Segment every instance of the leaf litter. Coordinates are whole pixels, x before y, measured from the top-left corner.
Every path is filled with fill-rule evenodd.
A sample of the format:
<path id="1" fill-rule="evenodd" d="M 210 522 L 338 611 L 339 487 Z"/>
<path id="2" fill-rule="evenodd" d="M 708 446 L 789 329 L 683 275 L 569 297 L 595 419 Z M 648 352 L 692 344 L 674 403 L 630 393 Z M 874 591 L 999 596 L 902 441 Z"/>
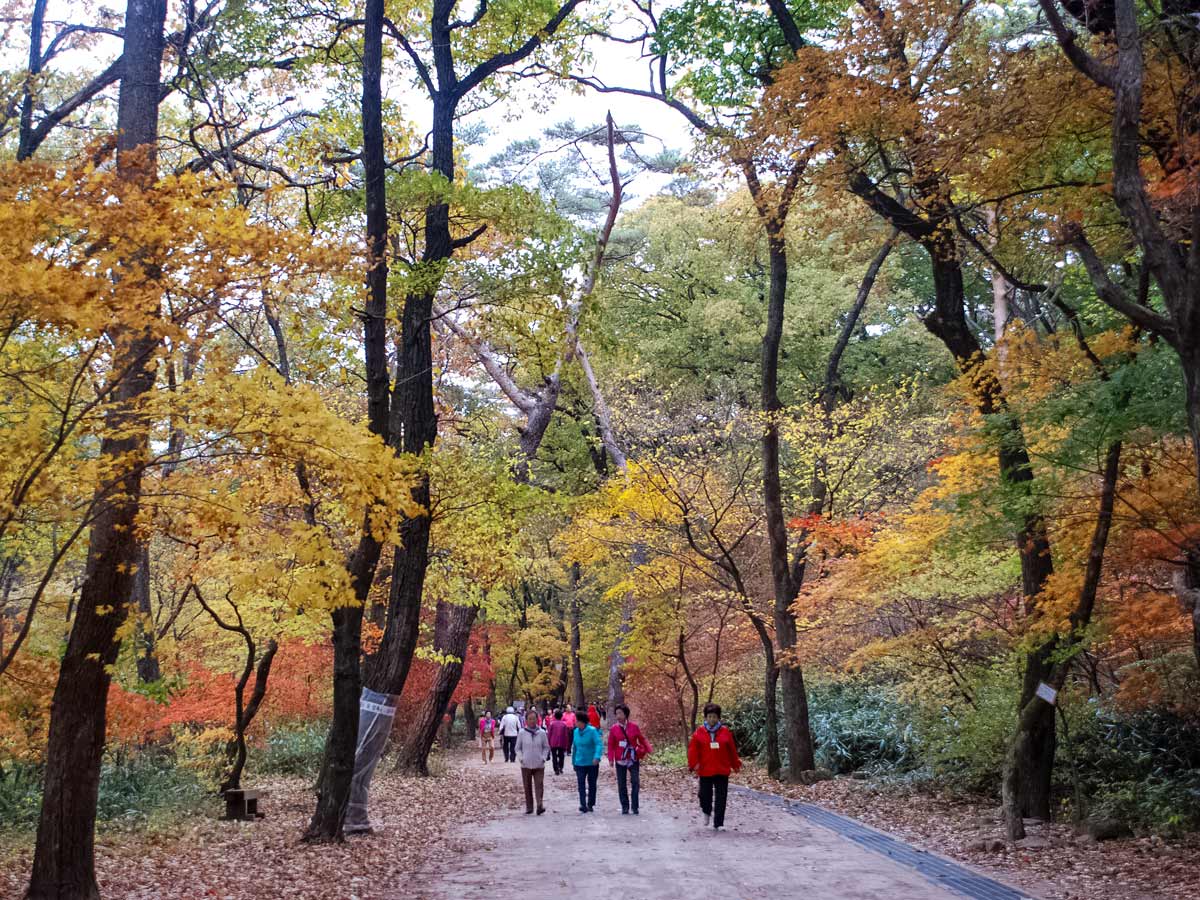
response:
<path id="1" fill-rule="evenodd" d="M 788 785 L 771 779 L 761 767 L 747 765 L 733 783 L 794 800 L 817 804 L 888 833 L 916 847 L 948 857 L 1045 900 L 1200 900 L 1200 871 L 1194 863 L 1200 856 L 1200 834 L 1171 840 L 1155 836 L 1141 836 L 1102 842 L 1090 841 L 1069 823 L 1027 825 L 1027 834 L 1046 846 L 1019 847 L 1005 840 L 999 805 L 985 798 L 965 798 L 931 793 L 909 786 L 839 777 L 811 785 Z M 685 768 L 647 765 L 643 786 L 671 798 L 694 804 L 694 781 Z M 984 844 L 1001 847 L 997 850 L 983 849 Z"/>
<path id="2" fill-rule="evenodd" d="M 426 778 L 377 773 L 371 796 L 373 834 L 349 837 L 343 844 L 303 844 L 300 839 L 314 808 L 311 780 L 292 777 L 262 779 L 249 786 L 261 792 L 260 807 L 267 817 L 253 822 L 226 822 L 218 819 L 222 807 L 215 797 L 206 808 L 176 821 L 171 827 L 101 829 L 97 834 L 96 867 L 101 897 L 128 900 L 253 900 L 284 897 L 305 900 L 390 900 L 431 897 L 429 886 L 437 872 L 468 848 L 455 837 L 460 826 L 489 812 L 501 799 L 494 797 L 494 785 L 474 772 L 457 770 Z M 32 837 L 22 845 L 0 855 L 0 897 L 21 897 L 26 886 L 32 859 Z"/>

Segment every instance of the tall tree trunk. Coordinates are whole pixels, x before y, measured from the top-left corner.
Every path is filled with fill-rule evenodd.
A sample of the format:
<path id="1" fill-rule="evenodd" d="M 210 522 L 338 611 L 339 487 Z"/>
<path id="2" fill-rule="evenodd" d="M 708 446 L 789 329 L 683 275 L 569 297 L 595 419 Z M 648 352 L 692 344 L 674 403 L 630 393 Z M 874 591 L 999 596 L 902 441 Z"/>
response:
<path id="1" fill-rule="evenodd" d="M 623 599 L 618 631 L 610 657 L 607 699 L 607 710 L 610 718 L 615 715 L 614 711 L 617 705 L 625 704 L 624 689 L 624 668 L 625 662 L 624 645 L 632 628 L 635 605 L 634 592 L 628 591 Z M 646 563 L 647 550 L 644 544 L 640 542 L 635 546 L 631 556 L 630 565 L 633 570 Z M 618 464 L 624 472 L 624 459 Z"/>
<path id="2" fill-rule="evenodd" d="M 435 295 L 456 245 L 451 233 L 449 201 L 442 197 L 426 207 L 420 279 L 405 297 L 396 349 L 395 377 L 390 399 L 389 428 L 391 446 L 419 458 L 436 443 L 438 425 L 433 399 L 431 324 Z M 433 0 L 429 22 L 432 69 L 411 53 L 433 105 L 430 170 L 450 187 L 455 182 L 454 123 L 458 101 L 505 66 L 520 62 L 556 31 L 580 0 L 568 0 L 555 15 L 516 48 L 491 55 L 461 79 L 455 67 L 453 30 L 473 27 L 479 20 L 451 23 L 454 0 Z M 404 518 L 399 529 L 400 544 L 395 551 L 385 631 L 378 650 L 367 662 L 364 683 L 377 696 L 397 698 L 404 686 L 415 650 L 424 583 L 428 565 L 430 528 L 430 483 L 427 471 L 420 472 L 411 498 L 427 513 Z M 355 763 L 354 796 L 349 801 L 365 814 L 370 775 L 382 750 L 381 742 L 359 742 L 364 749 Z M 366 21 L 372 59 L 372 106 L 378 96 L 379 78 L 374 76 L 377 32 L 382 29 L 382 0 L 368 0 Z M 364 58 L 364 151 L 377 145 L 382 155 L 382 141 L 367 140 L 366 97 L 368 82 Z M 463 246 L 473 238 L 464 238 L 457 246 Z"/>
<path id="3" fill-rule="evenodd" d="M 443 715 L 461 677 L 468 647 L 471 630 L 479 610 L 476 605 L 462 605 L 439 601 L 437 608 L 434 644 L 434 650 L 453 659 L 439 666 L 432 691 L 421 706 L 409 735 L 397 758 L 397 769 L 424 776 L 428 774 L 428 757 L 441 725 Z"/>
<path id="4" fill-rule="evenodd" d="M 154 356 L 160 342 L 151 325 L 143 324 L 136 333 L 113 330 L 114 356 L 111 374 L 125 373 L 113 393 L 114 405 L 107 415 L 99 456 L 128 468 L 115 491 L 98 499 L 98 512 L 91 528 L 85 575 L 52 703 L 41 810 L 28 898 L 98 898 L 99 894 L 94 868 L 94 830 L 111 668 L 119 651 L 118 633 L 127 616 L 139 554 L 136 527 L 141 495 L 142 465 L 148 451 L 147 429 L 135 410 L 138 401 L 154 388 Z M 164 46 L 165 0 L 129 0 L 125 19 L 123 72 L 118 99 L 117 166 L 123 177 L 149 190 L 155 179 L 161 65 Z M 159 316 L 156 308 L 143 311 L 152 320 Z"/>
<path id="5" fill-rule="evenodd" d="M 623 651 L 623 645 L 632 626 L 634 600 L 632 592 L 628 592 L 623 599 L 618 632 L 609 659 L 609 673 L 607 695 L 607 710 L 610 717 L 614 715 L 613 711 L 617 705 L 625 703 L 623 690 L 625 657 Z"/>
<path id="6" fill-rule="evenodd" d="M 1061 690 L 1078 651 L 1082 649 L 1082 639 L 1091 618 L 1103 569 L 1103 562 L 1111 527 L 1123 445 L 1118 440 L 1107 447 L 1098 509 L 1083 580 L 1076 606 L 1069 616 L 1070 632 L 1042 643 L 1032 654 L 1036 665 L 1027 665 L 1016 732 L 1010 746 L 1002 781 L 1002 792 L 1007 834 L 1014 840 L 1024 837 L 1024 816 L 1049 817 L 1055 734 L 1054 705 L 1035 695 L 1038 684 L 1044 682 L 1056 691 Z M 1051 748 L 1048 758 L 1044 751 L 1045 741 Z M 1040 815 L 1043 801 L 1047 815 Z M 1040 680 L 1030 687 L 1033 676 Z"/>
<path id="7" fill-rule="evenodd" d="M 149 543 L 143 540 L 139 544 L 139 562 L 134 581 L 134 599 L 138 616 L 136 632 L 137 653 L 136 664 L 139 682 L 145 684 L 159 681 L 162 677 L 156 650 L 156 635 L 152 616 Z"/>
<path id="8" fill-rule="evenodd" d="M 406 681 L 417 645 L 424 582 L 428 565 L 430 522 L 428 512 L 405 518 L 400 527 L 400 542 L 394 551 L 386 627 L 378 649 L 367 661 L 364 684 L 373 693 L 398 699 Z M 396 350 L 396 375 L 390 403 L 390 433 L 394 447 L 417 458 L 433 445 L 438 431 L 433 401 L 433 377 L 430 329 L 435 284 L 425 284 L 424 289 L 406 294 Z M 430 272 L 440 272 L 453 251 L 447 203 L 429 205 L 425 213 L 425 244 L 422 261 Z M 433 169 L 452 183 L 454 176 L 453 145 L 454 99 L 437 94 L 434 101 Z M 358 741 L 361 750 L 354 764 L 360 775 L 354 779 L 352 804 L 366 816 L 371 775 L 385 745 L 379 741 Z M 430 508 L 431 493 L 428 473 L 422 470 L 411 495 L 424 511 Z M 449 31 L 433 39 L 446 41 L 449 53 Z M 365 823 L 357 821 L 355 828 L 365 830 Z"/>
<path id="9" fill-rule="evenodd" d="M 791 607 L 798 594 L 798 587 L 793 578 L 783 503 L 780 470 L 780 438 L 778 418 L 783 407 L 778 395 L 778 368 L 787 280 L 787 261 L 785 240 L 781 230 L 768 224 L 768 248 L 770 263 L 767 321 L 762 347 L 762 406 L 767 419 L 762 438 L 764 508 L 769 545 L 774 599 L 773 606 L 777 667 L 783 690 L 785 735 L 788 751 L 787 780 L 799 782 L 802 771 L 814 769 L 814 755 L 803 674 L 798 661 L 793 658 L 797 634 L 795 618 Z"/>
<path id="10" fill-rule="evenodd" d="M 324 750 L 316 806 L 304 840 L 321 842 L 341 839 L 354 776 L 360 717 L 361 671 L 360 665 L 362 617 L 383 547 L 372 532 L 369 509 L 363 515 L 358 544 L 347 564 L 356 604 L 339 607 L 332 612 L 334 658 L 332 719 Z M 366 237 L 369 255 L 366 277 L 368 296 L 363 317 L 363 342 L 367 387 L 368 427 L 372 432 L 389 441 L 389 385 L 386 349 L 387 287 L 387 221 L 385 183 L 386 172 L 382 118 L 382 41 L 384 0 L 367 0 L 365 16 L 362 85 L 363 156 L 367 220 Z"/>
<path id="11" fill-rule="evenodd" d="M 572 564 L 570 572 L 571 583 L 568 604 L 570 640 L 569 644 L 570 654 L 572 702 L 576 708 L 582 708 L 587 703 L 582 673 L 580 654 L 581 638 L 579 604 L 579 584 L 581 579 L 580 566 L 577 562 Z"/>
<path id="12" fill-rule="evenodd" d="M 1008 415 L 1005 437 L 999 443 L 998 458 L 1001 480 L 1012 490 L 1028 497 L 1032 492 L 1034 476 L 1021 423 L 1008 413 L 1003 388 L 994 374 L 983 363 L 982 350 L 966 322 L 962 269 L 952 238 L 939 233 L 925 244 L 930 256 L 935 288 L 935 311 L 924 320 L 927 327 L 949 348 L 962 372 L 971 379 L 977 409 L 985 416 Z M 1017 767 L 1006 774 L 1023 817 L 1051 818 L 1051 791 L 1056 738 L 1053 707 L 1043 703 L 1031 703 L 1039 684 L 1048 677 L 1052 664 L 1048 647 L 1038 646 L 1026 655 L 1018 708 L 1029 711 L 1020 724 L 1008 765 Z M 1021 518 L 1015 541 L 1021 563 L 1023 596 L 1028 616 L 1036 614 L 1038 597 L 1054 569 L 1045 519 L 1032 503 Z"/>
<path id="13" fill-rule="evenodd" d="M 1179 354 L 1184 376 L 1186 393 L 1185 397 L 1186 411 L 1190 438 L 1193 451 L 1193 465 L 1197 483 L 1200 484 L 1200 339 L 1194 350 L 1181 350 Z"/>
<path id="14" fill-rule="evenodd" d="M 683 706 L 682 695 L 680 702 L 681 714 L 684 718 L 685 736 L 690 734 L 696 730 L 698 717 L 700 692 L 698 683 L 688 664 L 686 652 L 686 641 L 684 631 L 681 626 L 678 638 L 677 652 L 681 668 L 684 673 L 690 696 L 690 700 L 686 711 Z"/>
<path id="15" fill-rule="evenodd" d="M 780 778 L 782 766 L 779 743 L 779 731 L 777 705 L 779 669 L 774 660 L 774 648 L 771 647 L 765 658 L 764 691 L 765 733 L 764 752 L 768 775 L 773 778 Z"/>
<path id="16" fill-rule="evenodd" d="M 435 286 L 431 273 L 441 273 L 453 250 L 447 202 L 437 202 L 425 210 L 425 243 L 421 262 L 430 275 L 421 289 L 406 294 L 396 352 L 396 374 L 391 401 L 391 433 L 401 451 L 419 457 L 436 441 L 438 424 L 433 401 L 432 355 L 430 326 Z M 403 519 L 400 530 L 400 542 L 395 551 L 390 592 L 388 622 L 378 650 L 367 663 L 366 685 L 379 693 L 401 694 L 416 646 L 416 631 L 428 562 L 430 519 L 427 512 Z M 456 172 L 453 156 L 455 98 L 437 94 L 434 100 L 432 169 L 452 184 Z M 431 496 L 428 472 L 421 472 L 412 498 L 424 511 L 429 509 Z M 449 31 L 433 40 L 450 40 Z"/>
<path id="17" fill-rule="evenodd" d="M 463 711 L 466 727 L 466 734 L 469 739 L 473 737 L 478 726 L 478 717 L 475 710 L 473 698 L 467 697 L 463 704 Z"/>

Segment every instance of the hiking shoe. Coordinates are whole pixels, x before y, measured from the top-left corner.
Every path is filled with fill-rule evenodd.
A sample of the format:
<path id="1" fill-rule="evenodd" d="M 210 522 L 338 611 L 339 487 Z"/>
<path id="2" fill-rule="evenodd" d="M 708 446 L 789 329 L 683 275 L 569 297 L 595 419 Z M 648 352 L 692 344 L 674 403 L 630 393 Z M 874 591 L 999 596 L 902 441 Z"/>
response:
<path id="1" fill-rule="evenodd" d="M 627 809 L 622 809 L 622 815 L 627 815 L 629 814 L 629 810 Z"/>
<path id="2" fill-rule="evenodd" d="M 546 812 L 545 808 L 544 807 L 542 808 L 538 808 L 536 812 L 536 814 L 540 816 Z"/>
<path id="3" fill-rule="evenodd" d="M 724 826 L 722 825 L 713 825 L 714 831 L 717 831 L 724 830 Z"/>

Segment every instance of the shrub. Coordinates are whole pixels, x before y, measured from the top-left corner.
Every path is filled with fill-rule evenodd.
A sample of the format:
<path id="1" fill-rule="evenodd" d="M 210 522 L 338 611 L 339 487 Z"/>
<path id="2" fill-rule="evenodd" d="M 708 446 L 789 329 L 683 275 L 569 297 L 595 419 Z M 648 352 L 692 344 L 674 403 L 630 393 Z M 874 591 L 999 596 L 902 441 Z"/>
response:
<path id="1" fill-rule="evenodd" d="M 891 689 L 859 681 L 839 682 L 815 682 L 810 691 L 809 701 L 810 723 L 816 748 L 817 764 L 839 775 L 859 770 L 905 772 L 919 765 L 919 741 L 912 708 L 900 700 Z"/>
<path id="2" fill-rule="evenodd" d="M 177 766 L 172 752 L 160 747 L 148 747 L 133 753 L 119 751 L 107 754 L 102 765 L 96 816 L 100 822 L 142 823 L 153 817 L 189 810 L 202 803 L 207 793 L 206 789 L 192 773 Z M 36 825 L 41 804 L 42 768 L 31 763 L 5 769 L 0 778 L 0 828 L 27 829 Z"/>
<path id="3" fill-rule="evenodd" d="M 657 765 L 680 768 L 687 768 L 687 749 L 685 744 L 673 743 L 654 747 L 654 751 L 647 761 Z"/>
<path id="4" fill-rule="evenodd" d="M 270 774 L 315 777 L 320 769 L 327 728 L 315 723 L 309 723 L 272 729 L 262 744 L 251 747 L 249 751 L 248 765 L 255 774 Z"/>
<path id="5" fill-rule="evenodd" d="M 1092 800 L 1091 814 L 1101 817 L 1117 819 L 1138 832 L 1150 832 L 1173 836 L 1200 829 L 1200 771 L 1140 781 L 1129 780 L 1097 785 Z"/>
<path id="6" fill-rule="evenodd" d="M 1091 700 L 1068 701 L 1066 709 L 1071 735 L 1070 743 L 1059 754 L 1060 771 L 1065 779 L 1069 774 L 1069 755 L 1074 757 L 1084 797 L 1091 805 L 1090 814 L 1118 819 L 1138 831 L 1174 833 L 1200 828 L 1200 723 L 1167 710 L 1153 709 L 1126 716 Z"/>
<path id="7" fill-rule="evenodd" d="M 103 821 L 143 821 L 154 815 L 170 814 L 196 808 L 210 792 L 194 772 L 177 764 L 174 753 L 170 750 L 152 746 L 131 754 L 122 753 L 106 758 L 102 767 L 97 812 L 98 818 Z"/>
<path id="8" fill-rule="evenodd" d="M 809 712 L 818 765 L 839 774 L 864 769 L 877 772 L 885 770 L 908 771 L 920 764 L 919 743 L 913 707 L 901 700 L 891 688 L 856 679 L 847 681 L 815 681 L 808 686 Z M 760 757 L 765 750 L 765 706 L 760 695 L 737 702 L 728 718 L 741 752 L 748 757 Z M 787 762 L 787 750 L 781 726 L 779 743 L 784 766 Z"/>
<path id="9" fill-rule="evenodd" d="M 963 703 L 957 706 L 925 707 L 920 713 L 919 729 L 922 736 L 922 756 L 939 785 L 972 793 L 998 795 L 1002 769 L 1016 722 L 1016 687 L 1008 673 L 996 668 L 982 674 L 973 689 L 973 704 Z"/>
<path id="10" fill-rule="evenodd" d="M 29 763 L 16 763 L 0 770 L 0 822 L 5 827 L 21 828 L 36 824 L 40 808 L 42 771 L 39 766 Z"/>
<path id="11" fill-rule="evenodd" d="M 222 780 L 228 766 L 227 747 L 234 736 L 232 729 L 224 726 L 177 726 L 172 729 L 174 752 L 177 766 L 186 771 L 211 790 L 215 791 Z"/>

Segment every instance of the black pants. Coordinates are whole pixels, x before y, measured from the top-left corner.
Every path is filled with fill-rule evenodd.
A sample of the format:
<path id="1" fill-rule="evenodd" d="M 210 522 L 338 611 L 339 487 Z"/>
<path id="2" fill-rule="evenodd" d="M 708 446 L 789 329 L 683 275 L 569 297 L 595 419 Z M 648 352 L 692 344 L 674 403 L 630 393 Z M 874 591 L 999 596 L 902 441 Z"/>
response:
<path id="1" fill-rule="evenodd" d="M 704 813 L 713 817 L 713 826 L 718 827 L 723 826 L 726 806 L 728 783 L 728 776 L 724 775 L 700 776 L 699 799 L 701 808 Z M 715 806 L 714 803 L 714 788 L 715 790 Z"/>
<path id="2" fill-rule="evenodd" d="M 516 759 L 516 748 L 517 736 L 503 736 L 502 740 L 504 757 L 506 762 L 514 762 Z"/>
<path id="3" fill-rule="evenodd" d="M 581 811 L 591 810 L 595 804 L 599 764 L 584 766 L 575 765 L 574 769 L 577 777 L 577 782 Z"/>
<path id="4" fill-rule="evenodd" d="M 562 774 L 564 770 L 564 766 L 566 750 L 565 748 L 551 748 L 552 764 L 554 774 Z"/>
<path id="5" fill-rule="evenodd" d="M 640 763 L 636 762 L 630 766 L 616 765 L 618 785 L 618 793 L 621 806 L 623 811 L 631 810 L 636 814 L 638 810 L 638 806 L 640 783 Z M 627 787 L 627 779 L 631 787 L 632 797 Z"/>

